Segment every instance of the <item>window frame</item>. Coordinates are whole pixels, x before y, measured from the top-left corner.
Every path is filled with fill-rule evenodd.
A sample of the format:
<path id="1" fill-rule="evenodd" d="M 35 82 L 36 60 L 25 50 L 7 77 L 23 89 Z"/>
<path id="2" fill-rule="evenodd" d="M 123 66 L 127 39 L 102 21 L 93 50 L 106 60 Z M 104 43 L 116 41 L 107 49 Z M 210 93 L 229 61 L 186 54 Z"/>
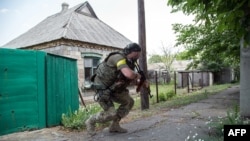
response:
<path id="1" fill-rule="evenodd" d="M 95 72 L 99 63 L 100 63 L 101 59 L 103 55 L 98 53 L 88 52 L 84 52 L 86 53 L 82 53 L 82 57 L 84 62 L 83 61 L 84 65 L 83 67 L 84 71 L 84 77 L 85 83 L 89 83 L 90 82 L 90 78 Z M 85 67 L 85 62 L 86 60 L 84 59 L 89 59 L 90 61 L 90 65 L 87 67 Z M 86 75 L 87 69 L 91 69 L 87 72 L 89 73 L 87 74 Z M 88 74 L 90 76 L 87 76 Z"/>

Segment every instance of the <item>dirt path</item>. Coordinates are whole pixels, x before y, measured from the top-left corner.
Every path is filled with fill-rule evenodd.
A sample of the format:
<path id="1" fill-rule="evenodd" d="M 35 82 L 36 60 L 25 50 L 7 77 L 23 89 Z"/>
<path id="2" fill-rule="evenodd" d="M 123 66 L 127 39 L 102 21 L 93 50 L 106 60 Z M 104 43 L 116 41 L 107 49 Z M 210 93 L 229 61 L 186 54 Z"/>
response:
<path id="1" fill-rule="evenodd" d="M 239 86 L 234 86 L 222 92 L 208 97 L 207 99 L 178 108 L 165 111 L 162 111 L 162 113 L 149 117 L 142 119 L 135 120 L 121 125 L 130 132 L 123 134 L 119 134 L 109 133 L 106 128 L 98 132 L 98 134 L 92 137 L 88 137 L 85 131 L 79 132 L 67 132 L 60 129 L 61 127 L 47 128 L 40 130 L 33 131 L 27 132 L 15 133 L 3 136 L 0 137 L 0 141 L 7 140 L 11 140 L 15 141 L 19 140 L 34 141 L 50 141 L 54 140 L 61 141 L 184 141 L 189 138 L 193 138 L 193 140 L 201 138 L 202 139 L 208 135 L 209 131 L 209 126 L 206 124 L 213 119 L 220 117 L 226 116 L 226 112 L 237 103 L 239 103 Z"/>

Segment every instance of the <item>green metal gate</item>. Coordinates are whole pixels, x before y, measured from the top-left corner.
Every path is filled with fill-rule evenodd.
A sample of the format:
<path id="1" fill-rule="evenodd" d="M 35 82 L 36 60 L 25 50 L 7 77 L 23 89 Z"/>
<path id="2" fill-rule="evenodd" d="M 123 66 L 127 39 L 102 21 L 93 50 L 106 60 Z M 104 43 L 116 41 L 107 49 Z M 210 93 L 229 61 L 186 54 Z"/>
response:
<path id="1" fill-rule="evenodd" d="M 78 86 L 77 67 L 75 59 L 68 58 L 50 54 L 48 54 L 46 58 L 46 62 L 47 90 L 47 126 L 52 126 L 60 124 L 61 120 L 62 113 L 66 113 L 70 110 L 69 109 L 73 111 L 79 109 Z"/>

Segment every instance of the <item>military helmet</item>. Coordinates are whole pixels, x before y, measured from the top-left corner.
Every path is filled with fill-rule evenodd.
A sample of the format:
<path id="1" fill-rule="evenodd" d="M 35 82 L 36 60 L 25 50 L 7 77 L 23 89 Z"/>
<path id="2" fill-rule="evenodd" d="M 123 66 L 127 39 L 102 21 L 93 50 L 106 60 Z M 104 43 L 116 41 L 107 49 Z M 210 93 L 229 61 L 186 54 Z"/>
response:
<path id="1" fill-rule="evenodd" d="M 140 52 L 141 51 L 141 47 L 136 43 L 131 43 L 127 45 L 126 46 L 123 51 L 124 51 L 124 52 L 126 55 L 131 53 L 132 52 Z"/>

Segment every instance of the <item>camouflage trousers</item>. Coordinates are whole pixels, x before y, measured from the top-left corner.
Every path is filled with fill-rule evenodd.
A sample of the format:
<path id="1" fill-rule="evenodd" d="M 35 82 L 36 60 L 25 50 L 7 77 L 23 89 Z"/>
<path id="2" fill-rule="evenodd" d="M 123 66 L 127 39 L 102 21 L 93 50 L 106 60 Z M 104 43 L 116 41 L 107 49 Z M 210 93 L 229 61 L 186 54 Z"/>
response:
<path id="1" fill-rule="evenodd" d="M 129 95 L 129 90 L 127 89 L 123 89 L 125 90 L 117 91 L 113 91 L 112 94 L 110 90 L 103 90 L 101 94 L 99 96 L 98 101 L 99 105 L 103 108 L 104 112 L 108 112 L 110 108 L 113 109 L 114 107 L 114 102 L 119 104 L 119 107 L 113 112 L 116 112 L 112 114 L 113 116 L 113 114 L 119 117 L 120 119 L 126 116 L 132 108 L 134 104 L 134 102 L 133 98 Z"/>

